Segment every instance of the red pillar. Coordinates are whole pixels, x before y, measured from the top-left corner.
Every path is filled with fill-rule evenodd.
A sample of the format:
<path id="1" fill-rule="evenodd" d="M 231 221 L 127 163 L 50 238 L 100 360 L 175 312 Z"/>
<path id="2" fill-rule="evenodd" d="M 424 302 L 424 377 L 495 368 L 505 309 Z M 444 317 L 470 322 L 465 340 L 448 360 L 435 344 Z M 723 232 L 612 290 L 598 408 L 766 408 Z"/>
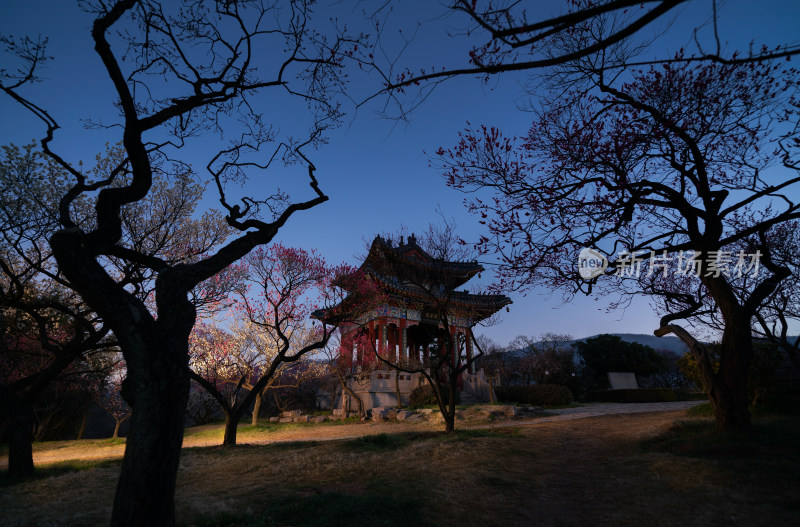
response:
<path id="1" fill-rule="evenodd" d="M 409 354 L 408 357 L 409 363 L 416 365 L 419 363 L 419 350 L 414 340 L 412 335 L 408 333 L 408 329 L 407 328 L 408 350 Z"/>
<path id="2" fill-rule="evenodd" d="M 386 336 L 387 330 L 385 321 L 385 317 L 381 317 L 378 324 L 378 352 L 381 357 L 386 357 L 386 350 L 385 346 L 386 344 Z"/>
<path id="3" fill-rule="evenodd" d="M 397 326 L 388 326 L 388 352 L 387 359 L 392 363 L 397 364 L 396 350 L 397 342 Z"/>
<path id="4" fill-rule="evenodd" d="M 406 323 L 406 319 L 401 319 L 399 324 L 398 333 L 398 364 L 408 364 L 409 360 L 407 336 Z"/>

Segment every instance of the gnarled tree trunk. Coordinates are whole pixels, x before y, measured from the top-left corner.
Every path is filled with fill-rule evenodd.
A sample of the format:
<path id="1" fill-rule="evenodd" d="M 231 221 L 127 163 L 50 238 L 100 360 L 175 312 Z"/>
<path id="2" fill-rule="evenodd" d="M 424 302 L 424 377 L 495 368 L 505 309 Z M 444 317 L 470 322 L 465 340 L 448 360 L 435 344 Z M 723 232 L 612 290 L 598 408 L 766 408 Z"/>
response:
<path id="1" fill-rule="evenodd" d="M 253 409 L 252 416 L 251 425 L 255 427 L 258 423 L 258 420 L 261 406 L 263 397 L 263 392 L 260 391 L 256 396 Z"/>
<path id="2" fill-rule="evenodd" d="M 399 384 L 399 374 L 400 376 L 399 370 L 395 370 L 395 391 L 397 402 L 397 407 L 399 408 L 403 408 Z"/>
<path id="3" fill-rule="evenodd" d="M 710 402 L 713 408 L 718 429 L 725 431 L 744 431 L 750 428 L 751 420 L 749 408 L 748 385 L 749 370 L 753 352 L 752 340 L 749 321 L 742 323 L 728 325 L 723 333 L 720 348 L 719 370 L 712 375 L 711 382 L 707 383 L 707 390 Z"/>
<path id="4" fill-rule="evenodd" d="M 82 439 L 85 432 L 87 422 L 88 414 L 88 409 L 84 411 L 82 415 L 81 422 L 76 438 L 77 440 L 81 440 Z"/>
<path id="5" fill-rule="evenodd" d="M 238 425 L 243 414 L 243 409 L 239 408 L 238 410 L 232 411 L 226 411 L 226 418 L 223 441 L 223 446 L 236 446 Z"/>
<path id="6" fill-rule="evenodd" d="M 185 411 L 189 390 L 187 355 L 185 351 L 186 341 L 181 345 L 173 341 L 172 347 L 148 350 L 140 354 L 147 357 L 151 363 L 145 366 L 138 364 L 132 367 L 128 359 L 128 377 L 123 384 L 123 395 L 133 409 L 122 468 L 116 492 L 111 525 L 174 525 L 174 495 L 185 421 Z"/>
<path id="7" fill-rule="evenodd" d="M 714 362 L 706 347 L 681 327 L 673 324 L 663 326 L 654 332 L 657 337 L 672 333 L 679 337 L 689 348 L 698 365 L 709 400 L 714 412 L 717 428 L 721 431 L 746 431 L 751 427 L 751 420 L 747 390 L 750 364 L 753 352 L 749 320 L 745 315 L 739 313 L 731 317 L 733 322 L 726 325 L 721 342 L 719 368 L 715 371 Z"/>
<path id="8" fill-rule="evenodd" d="M 358 404 L 358 409 L 359 417 L 364 417 L 365 415 L 363 400 L 348 386 L 345 378 L 338 370 L 334 369 L 334 371 L 343 390 L 342 395 L 342 405 L 344 412 L 344 417 L 347 418 L 348 409 L 345 404 L 344 393 L 347 393 L 351 398 L 356 400 Z"/>
<path id="9" fill-rule="evenodd" d="M 13 393 L 0 384 L 0 407 L 7 418 L 8 428 L 9 460 L 8 473 L 11 478 L 24 478 L 30 476 L 34 473 L 34 467 L 32 455 L 33 432 L 35 417 L 32 407 L 20 399 Z"/>

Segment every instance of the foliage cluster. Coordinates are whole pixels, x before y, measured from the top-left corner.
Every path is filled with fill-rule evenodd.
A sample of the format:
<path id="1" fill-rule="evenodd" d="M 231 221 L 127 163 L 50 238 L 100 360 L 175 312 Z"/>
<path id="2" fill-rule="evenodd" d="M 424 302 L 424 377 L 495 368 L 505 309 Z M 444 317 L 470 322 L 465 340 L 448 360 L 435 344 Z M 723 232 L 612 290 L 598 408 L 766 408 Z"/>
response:
<path id="1" fill-rule="evenodd" d="M 775 388 L 775 373 L 781 358 L 779 349 L 774 345 L 765 341 L 755 341 L 753 347 L 753 355 L 749 366 L 748 393 L 750 404 L 755 405 L 762 403 Z M 697 387 L 704 390 L 708 390 L 704 385 L 697 361 L 692 354 L 687 354 L 678 360 L 678 365 L 683 375 Z M 712 364 L 715 373 L 719 371 L 720 343 L 713 343 L 706 346 L 712 360 Z"/>
<path id="2" fill-rule="evenodd" d="M 604 334 L 596 337 L 576 342 L 575 347 L 578 354 L 584 363 L 584 367 L 581 373 L 587 390 L 595 391 L 609 388 L 607 377 L 607 372 L 633 372 L 639 377 L 650 376 L 666 369 L 667 364 L 663 356 L 655 352 L 651 347 L 637 343 L 623 341 L 619 336 Z"/>

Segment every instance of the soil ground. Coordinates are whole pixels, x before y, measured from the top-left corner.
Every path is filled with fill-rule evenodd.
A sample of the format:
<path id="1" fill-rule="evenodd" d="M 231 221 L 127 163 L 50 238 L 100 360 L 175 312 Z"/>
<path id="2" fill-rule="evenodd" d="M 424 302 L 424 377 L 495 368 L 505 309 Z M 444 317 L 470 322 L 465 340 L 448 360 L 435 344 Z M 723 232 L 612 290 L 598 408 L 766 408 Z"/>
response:
<path id="1" fill-rule="evenodd" d="M 797 424 L 766 420 L 757 424 L 756 434 L 743 438 L 717 436 L 709 419 L 687 419 L 684 411 L 599 415 L 586 418 L 505 423 L 489 429 L 465 430 L 449 436 L 433 431 L 442 425 L 362 424 L 286 428 L 279 443 L 245 445 L 232 448 L 200 445 L 219 442 L 211 428 L 190 434 L 182 457 L 176 499 L 177 516 L 183 525 L 474 525 L 633 526 L 800 525 L 800 460 Z M 0 525 L 101 525 L 107 522 L 119 467 L 122 444 L 108 444 L 104 461 L 68 462 L 81 452 L 82 447 L 66 441 L 61 447 L 37 451 L 37 465 L 60 462 L 40 469 L 39 479 L 0 487 Z M 270 442 L 280 438 L 270 432 Z"/>

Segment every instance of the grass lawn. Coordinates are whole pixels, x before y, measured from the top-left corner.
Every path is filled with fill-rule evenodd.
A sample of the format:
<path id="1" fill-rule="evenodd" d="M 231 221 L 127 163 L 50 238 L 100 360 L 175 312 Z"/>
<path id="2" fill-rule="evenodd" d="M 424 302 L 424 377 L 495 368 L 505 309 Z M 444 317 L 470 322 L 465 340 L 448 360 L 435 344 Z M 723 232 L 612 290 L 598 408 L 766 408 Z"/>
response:
<path id="1" fill-rule="evenodd" d="M 462 525 L 629 526 L 800 525 L 800 423 L 795 416 L 765 415 L 758 418 L 752 435 L 719 435 L 710 419 L 673 412 L 608 416 L 484 430 L 462 430 L 450 436 L 424 429 L 394 433 L 391 427 L 376 435 L 330 441 L 314 441 L 316 435 L 329 428 L 294 427 L 296 441 L 263 445 L 194 447 L 184 450 L 178 480 L 176 510 L 182 526 L 327 526 Z M 106 523 L 119 469 L 119 460 L 64 461 L 40 468 L 37 479 L 0 486 L 0 525 L 94 525 Z"/>

